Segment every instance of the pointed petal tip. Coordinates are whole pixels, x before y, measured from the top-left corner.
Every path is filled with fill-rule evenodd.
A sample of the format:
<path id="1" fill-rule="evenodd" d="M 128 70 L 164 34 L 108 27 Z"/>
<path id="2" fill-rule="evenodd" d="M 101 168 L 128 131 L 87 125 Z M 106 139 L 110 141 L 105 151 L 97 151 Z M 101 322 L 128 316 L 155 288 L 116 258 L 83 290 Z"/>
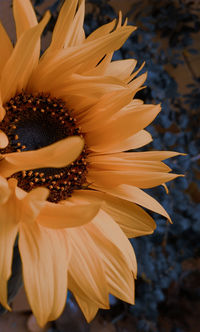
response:
<path id="1" fill-rule="evenodd" d="M 45 13 L 45 14 L 43 18 L 43 19 L 46 23 L 47 24 L 51 17 L 51 14 L 49 10 L 48 9 Z"/>

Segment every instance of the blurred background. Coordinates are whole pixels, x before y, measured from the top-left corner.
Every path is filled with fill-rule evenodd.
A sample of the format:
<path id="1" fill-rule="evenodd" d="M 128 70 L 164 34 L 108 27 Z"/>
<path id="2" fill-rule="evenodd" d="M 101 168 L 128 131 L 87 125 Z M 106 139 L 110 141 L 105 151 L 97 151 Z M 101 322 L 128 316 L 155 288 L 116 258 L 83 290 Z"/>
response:
<path id="1" fill-rule="evenodd" d="M 199 332 L 200 298 L 200 192 L 200 55 L 200 1 L 178 0 L 86 0 L 86 9 L 85 30 L 87 35 L 95 29 L 115 18 L 121 8 L 124 17 L 128 17 L 129 23 L 137 26 L 138 28 L 119 51 L 115 53 L 114 60 L 126 58 L 134 58 L 138 60 L 138 67 L 145 61 L 144 71 L 148 71 L 147 88 L 137 93 L 137 97 L 143 99 L 145 103 L 162 103 L 162 111 L 152 125 L 146 129 L 153 135 L 154 141 L 142 150 L 173 150 L 186 153 L 188 155 L 175 158 L 166 163 L 176 172 L 185 174 L 184 178 L 177 179 L 168 185 L 170 194 L 166 194 L 164 188 L 159 187 L 148 191 L 161 202 L 171 216 L 174 223 L 170 226 L 161 216 L 153 215 L 157 223 L 157 229 L 153 235 L 131 240 L 137 256 L 139 270 L 136 285 L 136 306 L 130 306 L 112 297 L 110 299 L 111 307 L 109 311 L 100 311 L 97 316 L 91 324 L 87 324 L 72 296 L 68 296 L 68 303 L 62 316 L 43 330 L 38 327 L 32 315 L 22 287 L 12 302 L 13 313 L 5 313 L 0 316 L 0 332 L 26 332 L 30 331 L 37 332 L 43 331 L 54 332 L 127 332 L 141 331 L 148 332 Z M 40 19 L 46 9 L 51 9 L 52 18 L 45 31 L 42 43 L 43 51 L 49 43 L 58 12 L 63 2 L 54 0 L 31 0 Z M 15 31 L 10 0 L 0 0 L 0 18 L 14 43 Z M 13 264 L 13 275 L 9 285 L 11 294 L 13 285 L 20 284 L 21 280 L 20 271 L 20 263 L 17 269 Z M 18 252 L 15 252 L 15 262 L 19 261 Z"/>

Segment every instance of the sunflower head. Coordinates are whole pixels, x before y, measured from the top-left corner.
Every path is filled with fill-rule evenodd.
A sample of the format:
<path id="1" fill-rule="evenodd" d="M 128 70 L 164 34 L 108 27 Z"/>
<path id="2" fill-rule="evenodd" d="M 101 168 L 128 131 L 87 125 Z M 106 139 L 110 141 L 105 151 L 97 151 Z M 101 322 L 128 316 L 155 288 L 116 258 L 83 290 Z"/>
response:
<path id="1" fill-rule="evenodd" d="M 134 303 L 134 279 L 137 273 L 137 266 L 134 251 L 127 237 L 134 237 L 153 233 L 155 226 L 154 220 L 142 207 L 161 214 L 170 220 L 166 211 L 156 200 L 143 191 L 143 189 L 165 184 L 179 175 L 170 173 L 171 169 L 161 161 L 179 153 L 162 151 L 132 152 L 127 151 L 144 146 L 152 140 L 151 136 L 144 128 L 151 123 L 160 111 L 160 105 L 148 105 L 134 96 L 141 89 L 147 74 L 137 75 L 142 67 L 135 71 L 136 60 L 131 59 L 112 61 L 113 53 L 120 48 L 135 28 L 122 21 L 121 12 L 118 18 L 96 30 L 86 38 L 83 26 L 85 6 L 85 0 L 66 0 L 62 7 L 52 35 L 51 44 L 40 58 L 40 37 L 50 17 L 48 11 L 39 23 L 29 0 L 13 0 L 13 8 L 16 27 L 17 43 L 13 46 L 4 28 L 0 25 L 1 56 L 0 61 L 0 303 L 10 311 L 7 286 L 11 273 L 14 244 L 18 244 L 23 270 L 23 279 L 28 299 L 34 314 L 42 327 L 48 320 L 54 320 L 61 314 L 66 302 L 67 288 L 71 289 L 88 322 L 94 317 L 99 308 L 109 308 L 109 293 L 132 304 Z"/>

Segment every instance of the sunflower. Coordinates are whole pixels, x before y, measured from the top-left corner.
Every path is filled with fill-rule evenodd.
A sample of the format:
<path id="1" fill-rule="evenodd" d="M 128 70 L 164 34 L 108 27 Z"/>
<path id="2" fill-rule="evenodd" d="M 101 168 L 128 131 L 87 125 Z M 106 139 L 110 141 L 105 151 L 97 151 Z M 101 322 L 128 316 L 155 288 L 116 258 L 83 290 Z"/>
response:
<path id="1" fill-rule="evenodd" d="M 127 237 L 134 237 L 152 233 L 155 228 L 155 222 L 141 206 L 163 215 L 170 220 L 168 214 L 157 201 L 142 190 L 163 184 L 177 177 L 161 160 L 175 156 L 176 152 L 157 151 L 141 152 L 123 152 L 144 146 L 152 140 L 151 135 L 143 129 L 156 117 L 160 110 L 160 105 L 144 105 L 142 101 L 133 97 L 146 80 L 146 73 L 136 78 L 139 71 L 134 71 L 136 64 L 134 59 L 112 61 L 113 52 L 120 48 L 135 28 L 122 21 L 121 12 L 118 19 L 102 26 L 86 37 L 83 28 L 85 0 L 66 0 L 62 7 L 52 35 L 51 43 L 40 59 L 40 37 L 50 17 L 49 11 L 38 24 L 32 5 L 29 0 L 13 0 L 13 7 L 17 39 L 14 48 L 2 25 L 0 25 L 1 54 L 0 61 L 0 237 L 0 303 L 10 311 L 7 295 L 7 283 L 10 278 L 14 244 L 17 240 L 23 268 L 23 279 L 28 299 L 38 323 L 42 326 L 49 320 L 54 320 L 62 313 L 66 300 L 67 289 L 71 289 L 88 322 L 94 317 L 99 308 L 109 308 L 109 293 L 133 305 L 134 301 L 134 281 L 137 271 L 136 260 L 133 249 Z"/>

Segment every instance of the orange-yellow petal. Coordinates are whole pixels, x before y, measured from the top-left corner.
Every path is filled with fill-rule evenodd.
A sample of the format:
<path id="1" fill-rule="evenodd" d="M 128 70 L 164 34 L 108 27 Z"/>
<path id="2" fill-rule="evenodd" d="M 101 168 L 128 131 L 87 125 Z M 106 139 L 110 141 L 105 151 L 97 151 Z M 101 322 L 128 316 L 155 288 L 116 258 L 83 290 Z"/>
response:
<path id="1" fill-rule="evenodd" d="M 52 35 L 52 39 L 50 47 L 51 50 L 56 49 L 63 48 L 66 42 L 67 38 L 67 37 L 70 33 L 71 28 L 76 11 L 78 2 L 78 0 L 67 0 L 69 1 L 65 1 L 61 9 Z"/>
<path id="2" fill-rule="evenodd" d="M 101 213 L 101 218 L 97 219 L 91 223 L 86 225 L 85 227 L 90 235 L 94 240 L 96 245 L 99 247 L 104 265 L 109 292 L 115 296 L 125 301 L 134 304 L 134 275 L 136 276 L 137 267 L 136 265 L 136 261 L 133 249 L 129 241 L 124 234 L 120 228 L 112 219 L 108 214 L 103 211 Z"/>
<path id="3" fill-rule="evenodd" d="M 38 43 L 40 36 L 48 21 L 50 17 L 50 15 L 48 11 L 41 22 L 36 26 L 30 29 L 26 30 L 18 41 L 13 51 L 2 72 L 1 81 L 1 92 L 2 100 L 3 104 L 9 100 L 13 96 L 18 92 L 20 92 L 27 87 L 26 86 L 31 74 L 37 65 L 39 57 L 39 52 Z"/>
<path id="4" fill-rule="evenodd" d="M 131 171 L 108 171 L 94 170 L 90 170 L 87 178 L 89 182 L 94 183 L 94 188 L 96 184 L 101 187 L 108 188 L 112 188 L 122 184 L 129 184 L 143 189 L 147 188 L 151 188 L 172 180 L 182 175 L 163 172 L 152 171 L 150 170 L 142 171 L 142 173 L 138 170 Z"/>
<path id="5" fill-rule="evenodd" d="M 165 217 L 171 222 L 171 218 L 170 217 L 166 211 L 161 205 L 161 204 L 157 202 L 154 198 L 146 193 L 142 190 L 136 187 L 129 185 L 123 184 L 119 186 L 112 189 L 105 190 L 114 196 L 133 202 L 142 206 Z"/>
<path id="6" fill-rule="evenodd" d="M 66 100 L 70 100 L 71 104 L 71 95 L 84 95 L 85 99 L 93 97 L 99 98 L 108 93 L 114 91 L 119 91 L 124 89 L 125 85 L 119 78 L 100 76 L 85 76 L 76 74 L 72 74 L 65 80 L 61 81 L 59 77 L 55 78 L 54 82 L 49 82 L 48 86 L 42 90 L 45 91 L 51 91 L 53 95 L 58 96 L 64 96 Z M 78 106 L 74 102 L 73 109 L 77 110 L 77 115 L 79 114 L 79 110 Z"/>
<path id="7" fill-rule="evenodd" d="M 88 158 L 90 170 L 96 170 L 125 171 L 123 172 L 129 171 L 144 172 L 142 171 L 161 172 L 165 172 L 167 173 L 172 170 L 167 165 L 160 161 L 154 160 L 148 159 L 150 160 L 142 160 L 138 159 L 126 158 L 126 154 L 130 154 L 128 153 L 121 153 L 120 156 L 116 156 L 116 154 L 94 155 L 91 154 Z"/>
<path id="8" fill-rule="evenodd" d="M 113 31 L 116 25 L 116 19 L 113 20 L 113 21 L 103 25 L 102 26 L 98 28 L 94 31 L 87 37 L 86 42 L 94 40 L 103 36 L 106 34 L 107 34 Z"/>
<path id="9" fill-rule="evenodd" d="M 86 319 L 89 324 L 92 321 L 96 315 L 99 308 L 99 306 L 95 303 L 89 299 L 83 299 L 77 294 L 75 294 L 75 297 L 78 304 Z"/>
<path id="10" fill-rule="evenodd" d="M 73 136 L 65 139 L 61 140 L 46 147 L 37 150 L 31 151 L 19 152 L 11 153 L 4 155 L 0 156 L 4 158 L 0 160 L 0 174 L 6 177 L 8 177 L 14 173 L 24 170 L 32 169 L 49 167 L 53 167 L 57 168 L 66 166 L 75 160 L 80 154 L 82 150 L 84 145 L 84 140 L 77 136 Z"/>
<path id="11" fill-rule="evenodd" d="M 146 151 L 142 152 L 135 152 L 121 153 L 115 154 L 115 157 L 119 157 L 120 159 L 122 156 L 124 160 L 125 159 L 132 161 L 139 161 L 137 160 L 144 161 L 162 161 L 166 159 L 174 157 L 179 155 L 183 155 L 185 154 L 173 151 Z"/>
<path id="12" fill-rule="evenodd" d="M 70 27 L 70 29 L 66 37 L 64 46 L 65 48 L 75 46 L 81 44 L 82 44 L 85 39 L 85 35 L 83 27 L 84 18 L 85 14 L 85 0 L 79 0 L 79 6 L 74 18 L 73 22 Z"/>
<path id="13" fill-rule="evenodd" d="M 69 267 L 70 276 L 69 283 L 69 287 L 74 294 L 77 294 L 96 303 L 99 307 L 104 308 L 109 307 L 109 303 L 108 292 L 105 275 L 101 259 L 99 250 L 92 238 L 86 231 L 85 227 L 74 229 L 68 230 L 68 234 L 70 239 L 70 243 L 72 251 L 72 255 L 70 260 Z"/>
<path id="14" fill-rule="evenodd" d="M 84 75 L 89 76 L 96 76 L 100 75 L 98 76 L 104 75 L 106 69 L 109 63 L 111 62 L 113 55 L 114 52 L 111 52 L 107 54 L 98 65 L 93 68 L 89 69 L 91 70 L 85 71 L 84 70 Z"/>
<path id="15" fill-rule="evenodd" d="M 1 197 L 0 204 L 0 302 L 6 309 L 11 310 L 7 302 L 7 282 L 11 275 L 11 270 L 13 253 L 13 249 L 18 230 L 18 221 L 19 207 L 15 192 L 16 186 L 16 182 L 13 178 L 7 183 L 5 183 L 5 180 L 0 177 L 0 199 Z M 5 193 L 5 197 L 3 200 L 2 194 Z"/>
<path id="16" fill-rule="evenodd" d="M 112 190 L 108 191 L 111 195 L 104 192 L 97 191 L 91 190 L 78 190 L 73 193 L 72 199 L 71 197 L 69 201 L 78 202 L 84 201 L 97 202 L 95 203 L 102 202 L 101 209 L 105 211 L 109 215 L 116 221 L 128 238 L 154 233 L 153 232 L 156 226 L 156 225 L 153 219 L 142 209 L 138 206 L 132 202 L 117 196 L 112 194 Z"/>
<path id="17" fill-rule="evenodd" d="M 63 235 L 63 232 L 44 228 L 36 223 L 20 223 L 19 236 L 19 248 L 22 261 L 23 271 L 23 276 L 27 297 L 33 312 L 40 326 L 44 326 L 49 320 L 55 320 L 61 313 L 65 306 L 67 291 L 67 276 L 68 256 L 66 239 Z"/>
<path id="18" fill-rule="evenodd" d="M 87 71 L 92 68 L 96 66 L 105 54 L 107 54 L 115 50 L 119 49 L 124 42 L 132 32 L 134 29 L 130 26 L 125 27 L 121 27 L 120 29 L 98 39 L 87 43 L 84 43 L 79 46 L 69 48 L 57 51 L 49 52 L 46 57 L 43 58 L 40 64 L 37 69 L 32 76 L 29 88 L 33 90 L 37 90 L 38 89 L 43 90 L 46 86 L 50 82 L 56 78 L 54 77 L 59 77 L 60 82 L 67 79 L 68 75 L 76 72 L 81 74 L 82 72 Z"/>
<path id="19" fill-rule="evenodd" d="M 124 60 L 112 61 L 107 67 L 105 74 L 109 76 L 119 77 L 123 80 L 127 80 L 128 79 L 135 68 L 137 61 L 134 59 L 126 59 Z"/>
<path id="20" fill-rule="evenodd" d="M 102 208 L 116 221 L 128 238 L 131 238 L 148 234 L 152 234 L 156 227 L 156 225 L 152 217 L 141 208 L 135 204 L 119 198 L 112 196 L 108 195 L 104 195 L 104 204 Z"/>
<path id="21" fill-rule="evenodd" d="M 67 201 L 62 204 L 56 204 L 47 202 L 45 206 L 41 211 L 37 221 L 42 225 L 46 227 L 55 229 L 64 228 L 76 227 L 81 226 L 91 221 L 95 217 L 99 210 L 100 206 L 100 202 L 96 203 L 92 203 L 88 202 L 85 204 L 73 204 L 75 205 L 69 204 Z"/>
<path id="22" fill-rule="evenodd" d="M 110 122 L 112 116 L 118 112 L 122 108 L 128 104 L 132 99 L 132 92 L 127 89 L 122 88 L 122 83 L 118 82 L 118 88 L 116 87 L 117 81 L 112 80 L 108 77 L 111 80 L 109 81 L 115 83 L 115 89 L 111 90 L 110 88 L 106 93 L 102 95 L 98 102 L 92 107 L 84 113 L 84 115 L 80 121 L 81 127 L 83 131 L 87 133 L 92 131 L 93 132 L 99 129 L 105 128 L 105 124 Z M 109 99 L 109 103 L 107 102 Z"/>
<path id="23" fill-rule="evenodd" d="M 105 145 L 104 150 L 103 149 L 100 153 L 99 151 L 98 154 L 103 153 L 101 154 L 108 153 L 115 153 L 124 151 L 132 149 L 136 149 L 141 147 L 151 142 L 152 142 L 152 136 L 146 130 L 142 130 L 137 133 L 133 135 L 132 135 L 125 139 L 112 145 L 112 147 L 106 147 Z"/>
<path id="24" fill-rule="evenodd" d="M 156 117 L 160 110 L 160 105 L 142 105 L 138 111 L 124 113 L 119 116 L 108 123 L 106 127 L 100 129 L 86 134 L 86 138 L 87 142 L 90 146 L 91 150 L 98 152 L 110 149 L 118 142 L 127 138 L 141 130 L 147 126 Z"/>
<path id="25" fill-rule="evenodd" d="M 11 54 L 12 54 L 13 48 L 12 44 L 9 37 L 8 36 L 0 21 L 0 40 L 1 48 L 0 65 L 0 76 L 1 74 L 3 69 Z"/>
<path id="26" fill-rule="evenodd" d="M 38 24 L 37 19 L 33 7 L 30 0 L 13 0 L 13 11 L 16 27 L 16 31 L 17 39 L 27 30 L 33 27 Z"/>

